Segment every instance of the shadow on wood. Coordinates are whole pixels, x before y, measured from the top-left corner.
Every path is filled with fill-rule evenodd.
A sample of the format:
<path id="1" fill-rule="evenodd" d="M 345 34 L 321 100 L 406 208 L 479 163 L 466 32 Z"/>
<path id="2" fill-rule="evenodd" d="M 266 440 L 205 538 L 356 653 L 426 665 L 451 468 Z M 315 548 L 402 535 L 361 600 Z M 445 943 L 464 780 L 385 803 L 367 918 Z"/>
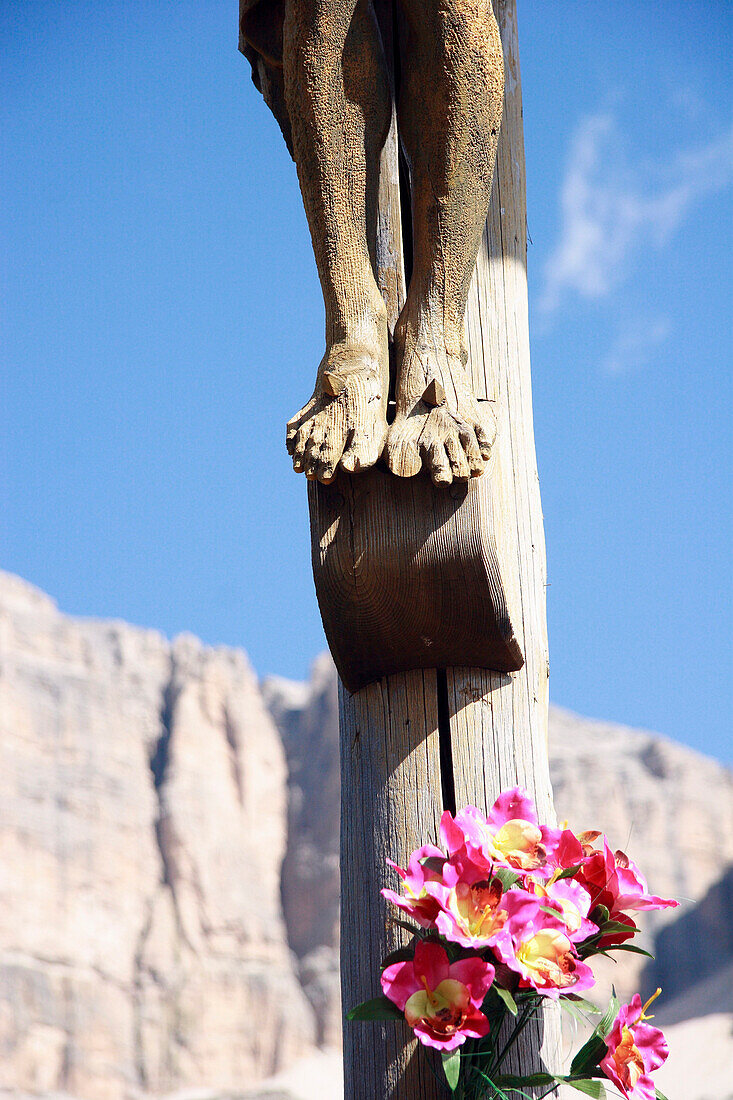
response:
<path id="1" fill-rule="evenodd" d="M 491 470 L 467 483 L 435 487 L 425 474 L 403 480 L 379 468 L 353 475 L 341 473 L 330 486 L 309 483 L 313 569 L 319 606 L 329 646 L 344 685 L 353 692 L 382 677 L 419 668 L 475 667 L 504 672 L 520 670 L 524 661 L 510 616 L 500 570 L 492 523 Z"/>

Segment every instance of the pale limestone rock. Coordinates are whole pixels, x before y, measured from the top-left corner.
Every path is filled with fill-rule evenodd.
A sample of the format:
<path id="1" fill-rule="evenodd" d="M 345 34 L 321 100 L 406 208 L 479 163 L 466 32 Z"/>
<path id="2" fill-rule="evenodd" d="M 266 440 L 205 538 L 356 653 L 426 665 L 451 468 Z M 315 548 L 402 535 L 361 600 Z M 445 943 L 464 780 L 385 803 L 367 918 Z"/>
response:
<path id="1" fill-rule="evenodd" d="M 283 867 L 282 896 L 290 943 L 300 960 L 300 979 L 317 1015 L 319 1044 L 336 1047 L 342 1038 L 338 965 L 339 927 L 339 843 L 340 775 L 338 739 L 338 706 L 335 671 L 330 657 L 324 653 L 314 662 L 309 685 L 272 677 L 263 684 L 263 695 L 283 738 L 289 768 L 289 842 Z"/>
<path id="2" fill-rule="evenodd" d="M 639 914 L 638 923 L 644 934 L 634 942 L 654 951 L 654 938 L 662 928 L 675 921 L 705 895 L 733 861 L 733 773 L 715 761 L 659 736 L 614 724 L 580 718 L 555 706 L 550 717 L 550 766 L 558 818 L 567 818 L 575 829 L 598 828 L 607 833 L 614 847 L 623 849 L 640 866 L 653 893 L 680 900 L 680 908 Z M 617 964 L 601 959 L 594 963 L 601 998 L 607 995 L 613 982 L 620 996 L 630 996 L 643 985 L 644 957 L 627 954 Z M 686 970 L 694 970 L 700 947 L 690 942 Z M 661 984 L 665 984 L 664 974 L 658 971 Z"/>
<path id="3" fill-rule="evenodd" d="M 144 1088 L 158 1093 L 182 1085 L 232 1088 L 268 1075 L 312 1049 L 315 1033 L 314 1015 L 297 981 L 281 912 L 279 872 L 286 841 L 286 775 L 283 749 L 243 654 L 207 649 L 188 636 L 170 645 L 159 634 L 117 624 L 74 620 L 59 614 L 51 600 L 17 578 L 1 575 L 0 586 L 0 1089 L 61 1090 L 93 1100 L 118 1100 Z"/>

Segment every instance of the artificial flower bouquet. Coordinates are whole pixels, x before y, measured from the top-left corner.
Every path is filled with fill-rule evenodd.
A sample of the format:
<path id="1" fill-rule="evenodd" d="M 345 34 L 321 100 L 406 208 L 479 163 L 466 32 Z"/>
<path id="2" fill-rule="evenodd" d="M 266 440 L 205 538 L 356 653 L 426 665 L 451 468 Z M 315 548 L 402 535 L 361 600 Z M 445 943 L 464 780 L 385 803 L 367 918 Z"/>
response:
<path id="1" fill-rule="evenodd" d="M 382 995 L 349 1011 L 350 1020 L 405 1019 L 421 1043 L 440 1052 L 447 1088 L 460 1100 L 529 1096 L 527 1087 L 548 1096 L 563 1081 L 590 1097 L 603 1098 L 604 1082 L 611 1082 L 625 1100 L 665 1100 L 650 1076 L 669 1054 L 662 1031 L 650 1025 L 639 995 L 622 1007 L 614 997 L 592 1034 L 573 1059 L 566 1075 L 538 1073 L 522 1076 L 505 1072 L 504 1063 L 520 1034 L 549 997 L 577 1017 L 600 1011 L 581 995 L 595 985 L 590 959 L 619 951 L 646 952 L 629 942 L 639 930 L 630 913 L 676 906 L 675 900 L 651 896 L 641 872 L 623 852 L 613 850 L 599 832 L 580 833 L 540 826 L 534 804 L 525 790 L 517 788 L 502 793 L 486 817 L 473 806 L 441 818 L 441 837 L 445 851 L 429 844 L 413 853 L 405 870 L 391 863 L 401 880 L 401 893 L 385 889 L 382 895 L 404 913 L 396 921 L 413 935 L 410 944 L 382 961 Z"/>

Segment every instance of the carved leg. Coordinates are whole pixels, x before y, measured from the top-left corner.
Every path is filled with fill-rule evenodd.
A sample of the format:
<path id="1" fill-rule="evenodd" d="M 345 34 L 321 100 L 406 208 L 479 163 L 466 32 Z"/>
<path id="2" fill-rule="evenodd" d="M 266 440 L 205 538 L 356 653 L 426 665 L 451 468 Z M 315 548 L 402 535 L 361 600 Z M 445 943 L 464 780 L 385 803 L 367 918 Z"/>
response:
<path id="1" fill-rule="evenodd" d="M 393 473 L 411 477 L 425 464 L 437 484 L 480 474 L 489 455 L 496 428 L 481 417 L 465 367 L 464 322 L 467 298 L 489 202 L 503 100 L 503 60 L 498 29 L 489 0 L 400 0 L 402 81 L 399 109 L 400 134 L 410 163 L 413 194 L 414 266 L 408 297 L 395 332 L 397 359 L 396 416 L 388 437 L 386 456 Z"/>
<path id="2" fill-rule="evenodd" d="M 288 424 L 287 445 L 296 470 L 325 483 L 333 479 L 338 464 L 352 472 L 375 464 L 385 446 L 389 371 L 386 312 L 370 263 L 375 248 L 379 155 L 389 124 L 390 103 L 381 42 L 369 0 L 287 0 L 284 27 L 284 64 L 285 92 L 292 129 L 294 152 L 325 303 L 327 345 L 311 399 Z"/>

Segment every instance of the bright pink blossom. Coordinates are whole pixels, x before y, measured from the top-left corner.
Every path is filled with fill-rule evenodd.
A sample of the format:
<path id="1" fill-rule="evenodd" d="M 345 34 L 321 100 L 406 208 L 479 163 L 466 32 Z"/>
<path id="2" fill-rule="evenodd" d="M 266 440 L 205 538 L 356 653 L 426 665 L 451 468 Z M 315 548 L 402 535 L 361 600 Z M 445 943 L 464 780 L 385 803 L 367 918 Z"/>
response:
<path id="1" fill-rule="evenodd" d="M 486 872 L 484 864 L 475 863 L 465 855 L 454 857 L 444 865 L 442 881 L 427 884 L 426 889 L 439 905 L 439 911 L 435 919 L 436 928 L 447 939 L 469 948 L 480 949 L 492 945 L 510 917 L 515 916 L 518 920 L 525 907 L 532 914 L 536 906 L 535 899 L 522 890 L 514 889 L 505 892 L 499 879 Z"/>
<path id="2" fill-rule="evenodd" d="M 534 913 L 525 906 L 517 916 L 512 915 L 506 923 L 502 935 L 497 937 L 493 950 L 500 959 L 520 976 L 520 987 L 531 987 L 555 1000 L 562 992 L 577 992 L 591 988 L 596 983 L 591 968 L 579 959 L 562 921 L 543 911 L 534 898 Z"/>
<path id="3" fill-rule="evenodd" d="M 501 793 L 486 817 L 475 807 L 467 806 L 453 817 L 446 811 L 441 819 L 441 834 L 451 856 L 465 851 L 475 862 L 483 860 L 488 867 L 494 864 L 522 871 L 534 870 L 545 865 L 548 839 L 555 843 L 559 831 L 540 828 L 534 803 L 526 791 L 517 787 Z"/>
<path id="4" fill-rule="evenodd" d="M 642 1007 L 640 995 L 636 994 L 629 1004 L 622 1006 L 606 1039 L 607 1052 L 600 1064 L 605 1075 L 615 1085 L 626 1100 L 655 1100 L 655 1089 L 650 1074 L 664 1063 L 668 1056 L 668 1045 L 661 1030 L 646 1023 L 645 1010 L 660 991 Z"/>
<path id="5" fill-rule="evenodd" d="M 410 916 L 423 928 L 433 927 L 440 907 L 437 901 L 427 893 L 426 884 L 432 881 L 442 881 L 440 872 L 437 868 L 445 862 L 445 855 L 435 846 L 427 845 L 413 852 L 406 870 L 389 860 L 388 864 L 394 868 L 402 879 L 404 893 L 401 895 L 389 889 L 382 889 L 382 895 Z"/>
<path id="6" fill-rule="evenodd" d="M 547 865 L 553 872 L 559 869 L 565 869 L 578 866 L 582 864 L 587 854 L 579 837 L 570 830 L 565 828 L 554 830 L 545 830 L 545 844 L 547 852 Z"/>
<path id="7" fill-rule="evenodd" d="M 646 880 L 636 865 L 622 851 L 612 852 L 605 836 L 602 851 L 594 850 L 575 877 L 590 892 L 593 906 L 600 904 L 607 907 L 612 919 L 627 923 L 635 931 L 635 925 L 626 917 L 628 912 L 676 907 L 678 903 L 672 899 L 666 899 L 649 894 Z"/>
<path id="8" fill-rule="evenodd" d="M 598 928 L 588 917 L 591 906 L 591 896 L 581 884 L 573 879 L 550 879 L 544 882 L 527 875 L 525 882 L 528 891 L 536 895 L 540 903 L 557 910 L 559 918 L 565 926 L 565 933 L 572 942 L 579 943 L 598 932 Z"/>
<path id="9" fill-rule="evenodd" d="M 479 1038 L 489 1033 L 489 1022 L 480 1009 L 485 996 L 494 980 L 495 968 L 476 956 L 450 964 L 445 949 L 435 942 L 424 940 L 418 943 L 413 960 L 390 965 L 383 972 L 381 981 L 384 994 L 404 1012 L 406 1020 L 422 1043 L 442 1051 L 450 1051 L 463 1044 L 468 1037 Z"/>

